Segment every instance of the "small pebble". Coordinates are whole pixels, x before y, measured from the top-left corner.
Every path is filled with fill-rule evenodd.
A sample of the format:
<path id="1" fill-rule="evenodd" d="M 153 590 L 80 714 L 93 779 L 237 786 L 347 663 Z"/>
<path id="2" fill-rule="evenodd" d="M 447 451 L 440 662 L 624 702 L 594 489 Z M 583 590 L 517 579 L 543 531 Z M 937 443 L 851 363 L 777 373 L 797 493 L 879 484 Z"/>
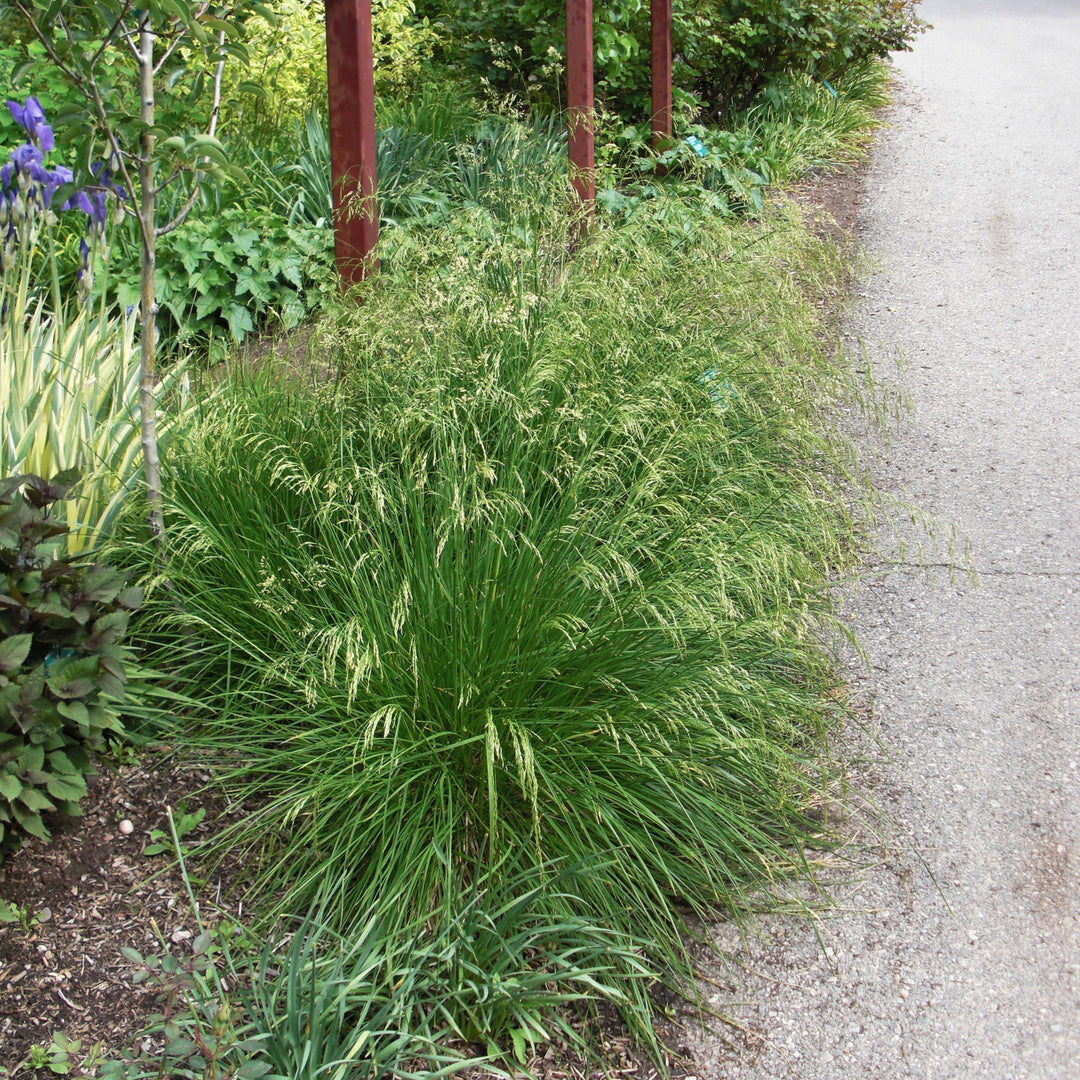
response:
<path id="1" fill-rule="evenodd" d="M 124 819 L 120 821 L 118 828 L 120 833 L 126 836 L 131 834 L 135 828 L 129 819 Z"/>

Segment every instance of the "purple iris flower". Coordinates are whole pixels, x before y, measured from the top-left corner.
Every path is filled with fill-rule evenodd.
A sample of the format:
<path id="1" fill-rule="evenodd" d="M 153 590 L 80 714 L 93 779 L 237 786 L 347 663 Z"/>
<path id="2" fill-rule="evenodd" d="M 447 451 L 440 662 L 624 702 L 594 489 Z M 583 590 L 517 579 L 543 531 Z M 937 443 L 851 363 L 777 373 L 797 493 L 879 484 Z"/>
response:
<path id="1" fill-rule="evenodd" d="M 78 209 L 90 217 L 93 214 L 94 210 L 89 197 L 85 190 L 81 189 L 73 194 L 61 207 L 62 210 Z"/>
<path id="2" fill-rule="evenodd" d="M 68 167 L 60 165 L 51 170 L 34 160 L 27 169 L 32 180 L 40 186 L 42 195 L 42 205 L 46 208 L 50 206 L 54 194 L 61 185 L 72 182 L 73 173 Z"/>
<path id="3" fill-rule="evenodd" d="M 52 151 L 55 147 L 55 138 L 51 126 L 42 122 L 36 128 L 36 136 L 37 142 L 41 149 L 47 153 Z"/>
<path id="4" fill-rule="evenodd" d="M 99 183 L 113 192 L 121 199 L 126 199 L 127 195 L 122 185 L 114 180 L 114 170 L 104 162 L 100 161 L 91 166 L 91 171 Z"/>
<path id="5" fill-rule="evenodd" d="M 41 164 L 45 158 L 42 151 L 29 143 L 25 143 L 11 151 L 10 160 L 19 171 L 28 170 L 32 163 Z"/>
<path id="6" fill-rule="evenodd" d="M 0 168 L 0 186 L 4 189 L 9 188 L 14 174 L 15 168 L 14 163 L 10 162 Z"/>
<path id="7" fill-rule="evenodd" d="M 34 96 L 28 96 L 24 104 L 20 105 L 17 101 L 8 99 L 7 104 L 12 116 L 16 123 L 23 128 L 31 140 L 39 141 L 46 152 L 52 149 L 54 144 L 53 134 L 46 121 L 45 115 L 39 100 Z"/>
<path id="8" fill-rule="evenodd" d="M 82 189 L 73 194 L 62 206 L 61 210 L 77 209 L 83 212 L 98 229 L 103 231 L 107 224 L 108 213 L 107 196 L 109 192 L 105 189 L 91 187 Z"/>

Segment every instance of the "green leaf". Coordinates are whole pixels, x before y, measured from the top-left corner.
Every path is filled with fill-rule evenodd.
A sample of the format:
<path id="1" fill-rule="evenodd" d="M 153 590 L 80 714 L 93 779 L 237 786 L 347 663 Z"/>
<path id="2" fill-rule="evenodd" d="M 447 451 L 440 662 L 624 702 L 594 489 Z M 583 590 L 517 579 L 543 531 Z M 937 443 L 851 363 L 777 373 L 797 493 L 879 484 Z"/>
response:
<path id="1" fill-rule="evenodd" d="M 4 639 L 0 644 L 0 672 L 10 673 L 19 669 L 28 656 L 33 640 L 33 634 L 21 634 Z"/>
<path id="2" fill-rule="evenodd" d="M 100 662 L 97 657 L 81 657 L 59 660 L 54 664 L 46 680 L 47 687 L 58 697 L 69 700 L 85 697 L 95 690 L 100 671 Z"/>
<path id="3" fill-rule="evenodd" d="M 82 729 L 88 727 L 89 713 L 87 707 L 82 701 L 74 700 L 70 701 L 62 701 L 57 704 L 57 710 L 60 715 Z"/>
<path id="4" fill-rule="evenodd" d="M 237 84 L 236 89 L 238 93 L 247 94 L 255 97 L 260 100 L 267 100 L 268 96 L 265 90 L 260 84 L 249 81 L 242 81 Z"/>
<path id="5" fill-rule="evenodd" d="M 519 1064 L 525 1065 L 526 1061 L 526 1042 L 524 1034 L 521 1029 L 514 1028 L 509 1031 L 513 1044 L 514 1054 Z"/>
<path id="6" fill-rule="evenodd" d="M 50 835 L 41 818 L 39 813 L 35 811 L 29 811 L 21 807 L 19 802 L 13 802 L 11 806 L 17 823 L 29 834 L 45 841 L 50 840 Z"/>
<path id="7" fill-rule="evenodd" d="M 167 1057 L 178 1058 L 183 1058 L 187 1056 L 196 1048 L 196 1044 L 190 1039 L 183 1036 L 179 1036 L 167 1041 L 164 1052 Z"/>
<path id="8" fill-rule="evenodd" d="M 24 748 L 18 759 L 18 768 L 24 772 L 33 772 L 41 770 L 45 761 L 45 750 L 40 746 L 31 744 Z"/>
<path id="9" fill-rule="evenodd" d="M 127 629 L 129 617 L 126 611 L 114 611 L 101 616 L 93 624 L 90 635 L 84 644 L 85 648 L 90 651 L 96 651 L 102 648 L 116 643 L 121 640 Z"/>
<path id="10" fill-rule="evenodd" d="M 14 804 L 17 808 L 19 802 L 29 810 L 33 812 L 49 811 L 56 810 L 54 805 L 38 788 L 24 787 L 18 798 L 18 802 Z"/>
<path id="11" fill-rule="evenodd" d="M 257 253 L 261 237 L 258 231 L 252 228 L 243 227 L 232 234 L 232 246 L 238 251 L 249 258 Z"/>
<path id="12" fill-rule="evenodd" d="M 254 324 L 250 311 L 241 305 L 233 303 L 229 305 L 226 318 L 233 338 L 238 343 L 242 342 L 246 334 L 254 329 Z"/>
<path id="13" fill-rule="evenodd" d="M 269 1063 L 251 1060 L 241 1065 L 236 1074 L 238 1080 L 259 1080 L 271 1071 L 272 1066 Z"/>
<path id="14" fill-rule="evenodd" d="M 123 585 L 122 575 L 117 571 L 109 567 L 95 567 L 84 575 L 80 589 L 80 594 L 88 601 L 92 603 L 109 603 L 115 599 Z"/>
<path id="15" fill-rule="evenodd" d="M 9 801 L 13 800 L 19 796 L 23 790 L 23 786 L 20 780 L 15 776 L 10 773 L 0 773 L 0 795 Z"/>
<path id="16" fill-rule="evenodd" d="M 81 770 L 77 768 L 67 753 L 61 750 L 54 750 L 48 754 L 48 764 L 50 769 L 57 773 L 73 776 L 78 776 Z"/>
<path id="17" fill-rule="evenodd" d="M 142 606 L 143 600 L 143 590 L 135 585 L 122 589 L 114 602 L 120 607 L 130 611 L 137 610 Z"/>

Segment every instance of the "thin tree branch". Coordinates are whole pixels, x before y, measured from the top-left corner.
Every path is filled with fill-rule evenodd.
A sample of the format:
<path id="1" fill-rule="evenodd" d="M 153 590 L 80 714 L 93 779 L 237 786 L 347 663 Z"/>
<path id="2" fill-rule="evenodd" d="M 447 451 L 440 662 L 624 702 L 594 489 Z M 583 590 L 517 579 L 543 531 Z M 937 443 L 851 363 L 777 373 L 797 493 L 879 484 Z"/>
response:
<path id="1" fill-rule="evenodd" d="M 225 48 L 225 31 L 220 31 L 218 42 L 219 58 L 214 79 L 214 88 L 208 134 L 214 138 L 220 112 L 224 66 L 226 61 Z M 198 186 L 203 171 L 196 168 L 192 191 L 186 203 L 174 218 L 163 226 L 156 228 L 155 232 L 158 237 L 165 235 L 180 227 L 186 219 L 194 205 L 198 195 Z M 165 183 L 169 183 L 175 178 L 175 174 Z"/>
<path id="2" fill-rule="evenodd" d="M 179 34 L 167 48 L 158 61 L 153 70 L 155 76 L 159 73 L 162 67 L 176 50 L 184 42 L 184 34 Z"/>
<path id="3" fill-rule="evenodd" d="M 211 115 L 208 134 L 214 138 L 219 117 L 221 102 L 223 74 L 226 60 L 225 45 L 226 35 L 223 29 L 219 34 L 218 45 L 219 57 L 214 80 L 214 88 Z"/>
<path id="4" fill-rule="evenodd" d="M 200 174 L 196 171 L 191 194 L 181 209 L 166 225 L 154 228 L 155 236 L 160 237 L 174 231 L 181 226 L 188 216 L 196 201 L 199 193 L 198 180 Z"/>
<path id="5" fill-rule="evenodd" d="M 137 62 L 139 61 L 141 55 L 136 44 L 136 29 L 130 29 L 125 25 L 122 30 L 123 37 Z"/>
<path id="6" fill-rule="evenodd" d="M 163 181 L 154 188 L 153 194 L 156 196 L 170 186 L 184 171 L 182 167 L 176 166 L 166 180 Z"/>
<path id="7" fill-rule="evenodd" d="M 117 31 L 122 28 L 123 21 L 127 13 L 132 7 L 132 0 L 124 0 L 123 6 L 115 21 L 103 40 L 99 47 L 88 62 L 88 66 L 91 71 L 104 53 Z"/>

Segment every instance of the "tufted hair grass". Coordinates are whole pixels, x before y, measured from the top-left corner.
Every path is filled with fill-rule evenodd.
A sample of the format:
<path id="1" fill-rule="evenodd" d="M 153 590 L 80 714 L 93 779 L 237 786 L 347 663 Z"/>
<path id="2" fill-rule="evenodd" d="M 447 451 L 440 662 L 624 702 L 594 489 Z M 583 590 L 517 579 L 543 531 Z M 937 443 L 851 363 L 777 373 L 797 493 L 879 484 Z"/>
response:
<path id="1" fill-rule="evenodd" d="M 785 209 L 751 225 L 666 226 L 659 219 L 596 235 L 569 261 L 565 235 L 483 237 L 482 254 L 454 235 L 398 250 L 364 304 L 346 307 L 323 341 L 334 377 L 303 379 L 268 370 L 238 378 L 207 407 L 168 478 L 169 589 L 157 592 L 156 641 L 203 708 L 176 736 L 203 753 L 220 785 L 247 808 L 214 842 L 217 855 L 249 864 L 253 883 L 272 913 L 302 913 L 314 905 L 344 934 L 375 919 L 391 934 L 420 920 L 445 929 L 495 866 L 530 886 L 530 918 L 612 934 L 610 991 L 638 1035 L 651 1041 L 651 1003 L 640 965 L 684 989 L 690 984 L 686 915 L 740 914 L 778 897 L 828 840 L 813 809 L 834 778 L 820 748 L 838 710 L 828 582 L 856 545 L 850 460 L 822 418 L 850 389 L 811 298 L 842 271 Z"/>

